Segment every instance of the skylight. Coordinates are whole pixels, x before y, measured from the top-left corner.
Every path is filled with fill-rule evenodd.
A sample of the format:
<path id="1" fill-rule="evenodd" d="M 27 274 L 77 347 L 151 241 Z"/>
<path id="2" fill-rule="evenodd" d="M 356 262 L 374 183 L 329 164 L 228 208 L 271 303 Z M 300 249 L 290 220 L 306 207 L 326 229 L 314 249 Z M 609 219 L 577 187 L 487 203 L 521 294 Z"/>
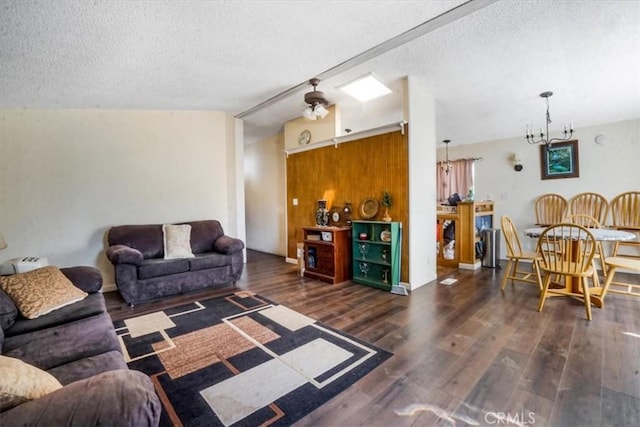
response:
<path id="1" fill-rule="evenodd" d="M 361 102 L 365 102 L 388 94 L 392 93 L 391 89 L 388 87 L 372 74 L 370 73 L 342 86 L 336 88 L 355 98 Z"/>

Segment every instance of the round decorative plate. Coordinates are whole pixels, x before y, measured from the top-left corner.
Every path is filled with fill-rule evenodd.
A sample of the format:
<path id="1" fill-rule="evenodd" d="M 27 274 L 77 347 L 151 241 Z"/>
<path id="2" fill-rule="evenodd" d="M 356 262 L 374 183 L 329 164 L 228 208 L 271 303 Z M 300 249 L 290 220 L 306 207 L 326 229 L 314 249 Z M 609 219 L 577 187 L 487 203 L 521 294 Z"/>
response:
<path id="1" fill-rule="evenodd" d="M 390 242 L 391 240 L 391 232 L 388 230 L 383 230 L 380 235 L 380 240 L 384 242 Z"/>
<path id="2" fill-rule="evenodd" d="M 362 201 L 360 207 L 360 214 L 363 219 L 370 219 L 375 217 L 378 211 L 379 206 L 377 200 L 373 198 L 367 198 Z"/>

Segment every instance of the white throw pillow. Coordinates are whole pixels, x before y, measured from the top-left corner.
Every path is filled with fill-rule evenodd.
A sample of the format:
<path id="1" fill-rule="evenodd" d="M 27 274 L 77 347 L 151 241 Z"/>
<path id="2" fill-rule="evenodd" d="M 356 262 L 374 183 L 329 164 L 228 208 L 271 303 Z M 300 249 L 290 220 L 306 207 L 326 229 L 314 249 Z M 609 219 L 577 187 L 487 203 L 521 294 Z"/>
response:
<path id="1" fill-rule="evenodd" d="M 195 256 L 193 255 L 190 243 L 191 226 L 187 224 L 178 225 L 165 224 L 162 226 L 163 232 L 164 254 L 164 259 L 190 258 Z"/>

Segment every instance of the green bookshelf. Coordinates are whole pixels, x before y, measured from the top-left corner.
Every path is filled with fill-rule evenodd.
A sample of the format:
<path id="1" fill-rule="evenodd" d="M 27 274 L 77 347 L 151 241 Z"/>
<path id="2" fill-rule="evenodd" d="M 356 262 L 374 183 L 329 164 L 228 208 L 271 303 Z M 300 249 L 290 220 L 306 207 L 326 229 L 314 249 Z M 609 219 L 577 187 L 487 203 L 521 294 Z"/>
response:
<path id="1" fill-rule="evenodd" d="M 365 221 L 353 221 L 352 230 L 353 282 L 389 291 L 393 285 L 400 284 L 400 270 L 401 238 L 402 226 L 400 222 Z"/>

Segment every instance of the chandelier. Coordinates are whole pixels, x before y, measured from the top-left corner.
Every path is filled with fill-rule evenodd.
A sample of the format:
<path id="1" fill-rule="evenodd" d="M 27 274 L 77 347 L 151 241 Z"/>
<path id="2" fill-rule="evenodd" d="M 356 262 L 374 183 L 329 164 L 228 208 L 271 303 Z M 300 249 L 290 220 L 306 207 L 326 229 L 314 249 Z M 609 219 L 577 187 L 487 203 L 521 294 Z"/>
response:
<path id="1" fill-rule="evenodd" d="M 572 121 L 568 130 L 566 123 L 563 130 L 564 137 L 558 138 L 549 138 L 549 124 L 552 123 L 549 110 L 549 99 L 554 93 L 550 91 L 545 91 L 538 96 L 545 98 L 546 104 L 546 127 L 544 131 L 541 126 L 539 135 L 535 135 L 534 132 L 533 127 L 528 125 L 526 127 L 526 139 L 529 144 L 541 144 L 545 145 L 547 149 L 555 142 L 565 141 L 571 138 L 574 131 Z"/>
<path id="2" fill-rule="evenodd" d="M 451 141 L 447 139 L 442 141 L 445 145 L 445 153 L 446 159 L 444 164 L 442 167 L 447 175 L 453 167 L 450 160 L 449 161 L 448 149 L 448 145 Z"/>
<path id="3" fill-rule="evenodd" d="M 310 104 L 303 112 L 304 117 L 311 120 L 318 120 L 323 118 L 330 112 L 324 107 L 329 103 L 324 96 L 323 92 L 315 90 L 320 81 L 318 78 L 309 79 L 309 84 L 313 86 L 313 91 L 311 92 L 305 93 L 304 97 L 305 103 Z"/>

